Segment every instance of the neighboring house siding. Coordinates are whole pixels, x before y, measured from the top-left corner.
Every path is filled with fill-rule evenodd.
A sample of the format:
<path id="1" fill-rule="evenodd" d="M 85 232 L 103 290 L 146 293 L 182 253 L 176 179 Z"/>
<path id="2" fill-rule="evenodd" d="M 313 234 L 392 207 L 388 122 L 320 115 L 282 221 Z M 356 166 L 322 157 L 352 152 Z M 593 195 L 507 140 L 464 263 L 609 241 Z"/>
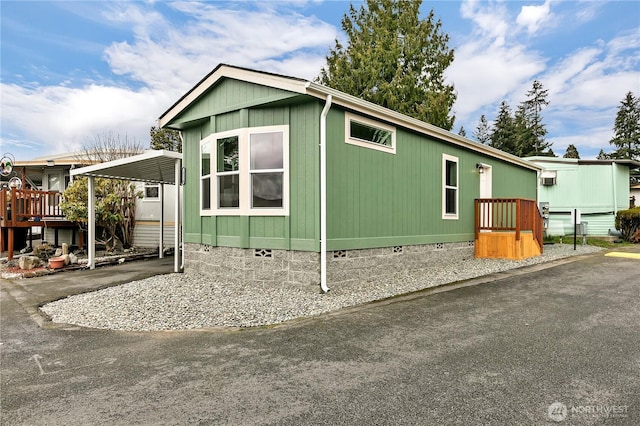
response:
<path id="1" fill-rule="evenodd" d="M 615 214 L 618 210 L 627 209 L 629 204 L 629 170 L 627 166 L 614 163 L 610 164 L 587 164 L 534 161 L 548 170 L 557 172 L 556 184 L 549 186 L 539 185 L 539 200 L 543 202 L 549 202 L 550 214 L 548 235 L 564 235 L 573 234 L 574 230 L 570 218 L 570 214 L 573 209 L 579 209 L 581 213 L 581 219 L 588 223 L 588 235 L 607 235 L 610 229 L 615 229 Z"/>
<path id="2" fill-rule="evenodd" d="M 137 221 L 134 229 L 133 240 L 133 246 L 137 247 L 154 248 L 159 248 L 159 240 L 160 226 L 159 222 L 147 221 Z M 172 248 L 175 246 L 174 233 L 174 223 L 165 222 L 163 236 L 164 248 Z"/>

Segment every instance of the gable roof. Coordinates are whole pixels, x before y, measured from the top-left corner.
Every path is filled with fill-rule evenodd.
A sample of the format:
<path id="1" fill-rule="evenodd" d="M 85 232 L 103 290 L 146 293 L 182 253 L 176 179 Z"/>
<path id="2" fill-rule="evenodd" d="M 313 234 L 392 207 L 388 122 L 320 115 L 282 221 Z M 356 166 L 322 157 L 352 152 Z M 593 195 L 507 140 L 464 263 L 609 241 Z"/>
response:
<path id="1" fill-rule="evenodd" d="M 345 93 L 307 80 L 223 64 L 220 64 L 199 82 L 159 117 L 158 122 L 160 128 L 171 128 L 172 121 L 210 90 L 220 81 L 227 78 L 285 90 L 295 93 L 311 96 L 324 101 L 330 95 L 332 99 L 332 103 L 353 111 L 415 131 L 464 148 L 536 171 L 542 170 L 540 166 L 508 153 L 468 139 L 430 124 Z"/>

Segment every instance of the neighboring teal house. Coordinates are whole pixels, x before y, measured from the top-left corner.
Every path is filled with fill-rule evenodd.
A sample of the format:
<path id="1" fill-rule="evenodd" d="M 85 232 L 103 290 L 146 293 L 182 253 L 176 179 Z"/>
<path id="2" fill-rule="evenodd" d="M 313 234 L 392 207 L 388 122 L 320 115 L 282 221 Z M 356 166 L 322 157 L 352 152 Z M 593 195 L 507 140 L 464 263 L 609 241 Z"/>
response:
<path id="1" fill-rule="evenodd" d="M 573 235 L 574 231 L 571 221 L 571 209 L 579 209 L 581 213 L 581 220 L 587 223 L 587 234 L 594 236 L 607 236 L 610 230 L 615 230 L 615 216 L 618 210 L 628 209 L 630 205 L 630 186 L 629 181 L 630 169 L 640 168 L 640 162 L 631 160 L 588 160 L 547 157 L 529 157 L 525 159 L 543 167 L 539 181 L 538 202 L 548 202 L 550 215 L 547 233 L 551 235 Z"/>
<path id="2" fill-rule="evenodd" d="M 426 270 L 434 258 L 468 258 L 474 256 L 474 198 L 518 197 L 536 200 L 538 165 L 363 100 L 305 80 L 220 64 L 158 118 L 160 127 L 181 130 L 185 170 L 184 247 L 185 270 L 198 270 L 217 279 L 244 281 L 251 284 L 278 283 L 313 288 L 343 287 L 354 281 L 408 277 Z"/>

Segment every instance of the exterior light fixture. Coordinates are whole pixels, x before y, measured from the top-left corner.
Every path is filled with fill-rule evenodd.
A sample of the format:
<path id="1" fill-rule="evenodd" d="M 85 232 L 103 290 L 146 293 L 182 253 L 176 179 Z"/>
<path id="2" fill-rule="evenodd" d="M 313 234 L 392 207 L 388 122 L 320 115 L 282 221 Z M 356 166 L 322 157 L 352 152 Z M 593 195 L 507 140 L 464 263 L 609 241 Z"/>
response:
<path id="1" fill-rule="evenodd" d="M 476 164 L 476 168 L 478 171 L 478 173 L 482 174 L 484 172 L 484 168 L 483 164 L 479 163 Z"/>

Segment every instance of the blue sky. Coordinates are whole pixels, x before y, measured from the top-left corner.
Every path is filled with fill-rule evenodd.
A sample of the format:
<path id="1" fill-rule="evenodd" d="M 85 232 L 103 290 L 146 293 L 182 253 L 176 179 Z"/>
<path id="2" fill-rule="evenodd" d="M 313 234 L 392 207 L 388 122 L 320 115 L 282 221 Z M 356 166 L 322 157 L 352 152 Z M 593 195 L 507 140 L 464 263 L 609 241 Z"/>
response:
<path id="1" fill-rule="evenodd" d="M 325 57 L 336 38 L 346 41 L 339 22 L 350 6 L 348 1 L 227 2 L 105 1 L 1 1 L 0 68 L 0 154 L 11 153 L 18 161 L 77 150 L 97 137 L 110 133 L 148 144 L 150 127 L 156 123 L 157 117 L 220 62 L 313 80 L 325 63 Z M 423 16 L 433 9 L 456 52 L 454 62 L 447 72 L 447 79 L 457 90 L 455 133 L 463 125 L 470 138 L 482 113 L 492 122 L 502 99 L 515 108 L 525 97 L 535 78 L 548 90 L 550 105 L 541 113 L 555 154 L 563 155 L 568 144 L 575 144 L 583 158 L 595 158 L 600 149 L 613 150 L 609 142 L 618 106 L 628 91 L 640 96 L 640 1 L 486 1 L 424 1 L 421 10 Z"/>

